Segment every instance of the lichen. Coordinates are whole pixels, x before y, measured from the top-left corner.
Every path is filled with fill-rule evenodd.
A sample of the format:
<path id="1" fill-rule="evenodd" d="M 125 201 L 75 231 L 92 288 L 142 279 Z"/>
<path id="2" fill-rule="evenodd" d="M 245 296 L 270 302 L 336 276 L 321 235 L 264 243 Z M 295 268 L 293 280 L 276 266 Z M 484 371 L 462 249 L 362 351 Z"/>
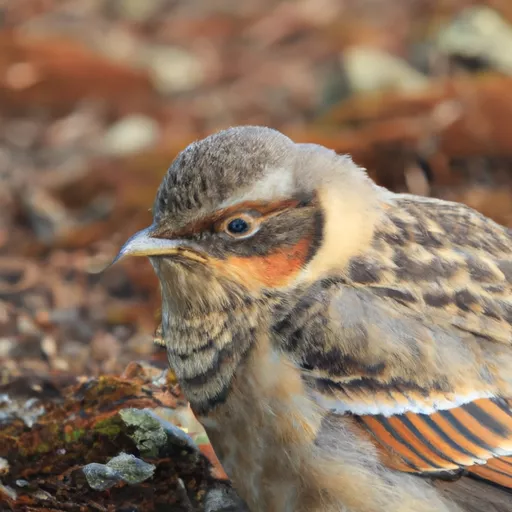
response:
<path id="1" fill-rule="evenodd" d="M 96 490 L 103 491 L 112 487 L 121 481 L 121 476 L 116 470 L 103 464 L 96 463 L 92 463 L 83 467 L 82 469 L 86 477 L 88 483 L 90 487 Z"/>
<path id="2" fill-rule="evenodd" d="M 125 482 L 131 485 L 140 483 L 152 477 L 157 466 L 146 462 L 138 458 L 133 455 L 122 452 L 117 456 L 111 459 L 106 465 L 108 467 L 116 471 Z"/>
<path id="3" fill-rule="evenodd" d="M 160 449 L 167 441 L 167 436 L 162 426 L 156 417 L 146 409 L 138 409 L 131 408 L 121 410 L 119 414 L 125 424 L 129 427 L 129 435 L 135 443 L 142 455 L 154 457 L 158 456 Z"/>
<path id="4" fill-rule="evenodd" d="M 123 481 L 130 485 L 139 484 L 152 477 L 157 467 L 127 453 L 121 452 L 120 454 L 112 458 L 105 464 L 99 464 L 95 462 L 88 464 L 82 468 L 88 483 L 92 488 L 98 491 L 103 491 Z"/>
<path id="5" fill-rule="evenodd" d="M 173 447 L 189 448 L 193 451 L 197 451 L 197 447 L 189 435 L 178 427 L 158 416 L 150 409 L 142 409 L 128 408 L 120 411 L 119 414 L 127 426 L 130 427 L 128 434 L 136 444 L 141 454 L 152 457 L 161 456 L 165 456 L 168 448 Z"/>
<path id="6" fill-rule="evenodd" d="M 123 428 L 123 424 L 120 418 L 116 415 L 100 421 L 95 424 L 93 428 L 96 433 L 104 435 L 112 439 L 118 436 L 122 432 Z"/>

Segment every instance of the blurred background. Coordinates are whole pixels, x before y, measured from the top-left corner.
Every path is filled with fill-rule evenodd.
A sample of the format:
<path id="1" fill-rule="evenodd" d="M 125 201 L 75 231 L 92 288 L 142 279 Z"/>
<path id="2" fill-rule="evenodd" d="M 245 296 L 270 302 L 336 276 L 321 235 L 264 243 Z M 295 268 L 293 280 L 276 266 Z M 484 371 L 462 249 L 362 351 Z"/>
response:
<path id="1" fill-rule="evenodd" d="M 120 374 L 132 360 L 145 360 L 163 369 L 166 364 L 165 351 L 152 342 L 158 319 L 159 296 L 152 270 L 144 259 L 126 260 L 99 277 L 88 272 L 107 262 L 127 237 L 150 222 L 150 210 L 157 186 L 176 153 L 191 141 L 234 124 L 260 124 L 277 128 L 298 141 L 317 142 L 351 155 L 380 184 L 395 190 L 465 202 L 505 225 L 512 226 L 512 1 L 506 0 L 33 0 L 0 0 L 0 386 L 0 390 L 20 388 L 55 394 L 81 376 Z"/>

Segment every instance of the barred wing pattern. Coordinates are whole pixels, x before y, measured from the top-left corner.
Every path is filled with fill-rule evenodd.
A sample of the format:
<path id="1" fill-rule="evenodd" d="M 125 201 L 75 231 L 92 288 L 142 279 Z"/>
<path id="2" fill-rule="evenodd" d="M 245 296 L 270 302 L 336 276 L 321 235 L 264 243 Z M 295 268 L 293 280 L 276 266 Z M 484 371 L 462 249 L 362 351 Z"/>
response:
<path id="1" fill-rule="evenodd" d="M 353 259 L 337 277 L 318 282 L 306 291 L 290 313 L 276 321 L 274 328 L 289 355 L 298 365 L 314 399 L 326 409 L 345 416 L 350 415 L 377 446 L 386 464 L 401 471 L 435 475 L 464 472 L 512 489 L 512 230 L 499 225 L 463 205 L 396 194 L 375 232 L 371 247 Z"/>
<path id="2" fill-rule="evenodd" d="M 358 421 L 371 435 L 384 453 L 384 457 L 390 466 L 407 472 L 428 473 L 435 474 L 450 471 L 457 474 L 460 469 L 467 468 L 469 473 L 512 489 L 512 455 L 512 439 L 512 410 L 510 401 L 499 399 L 482 399 L 469 403 L 457 408 L 440 411 L 429 415 L 408 413 L 387 417 L 380 415 L 358 417 Z"/>

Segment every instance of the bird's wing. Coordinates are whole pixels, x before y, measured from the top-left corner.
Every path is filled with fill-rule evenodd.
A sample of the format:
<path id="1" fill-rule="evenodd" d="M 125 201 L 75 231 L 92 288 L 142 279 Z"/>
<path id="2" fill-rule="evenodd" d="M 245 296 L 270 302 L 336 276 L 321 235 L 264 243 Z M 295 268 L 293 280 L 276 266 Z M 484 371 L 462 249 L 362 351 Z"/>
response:
<path id="1" fill-rule="evenodd" d="M 439 473 L 465 468 L 482 477 L 512 488 L 512 231 L 459 204 L 398 195 L 374 233 L 373 245 L 351 261 L 341 276 L 316 283 L 301 299 L 291 312 L 276 323 L 275 329 L 283 341 L 285 349 L 300 368 L 315 400 L 323 406 L 339 414 L 350 414 L 378 446 L 389 465 L 400 470 L 421 473 Z"/>

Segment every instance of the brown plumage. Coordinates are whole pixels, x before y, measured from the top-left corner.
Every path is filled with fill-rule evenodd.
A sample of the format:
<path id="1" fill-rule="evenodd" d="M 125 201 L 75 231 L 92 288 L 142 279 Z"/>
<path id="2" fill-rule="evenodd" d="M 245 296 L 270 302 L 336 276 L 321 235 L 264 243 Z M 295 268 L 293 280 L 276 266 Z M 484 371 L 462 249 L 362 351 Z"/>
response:
<path id="1" fill-rule="evenodd" d="M 244 127 L 229 129 L 188 146 L 173 162 L 158 192 L 154 208 L 154 224 L 128 241 L 118 255 L 148 255 L 162 284 L 162 332 L 168 349 L 169 361 L 228 474 L 253 512 L 512 511 L 512 232 L 463 205 L 427 198 L 394 194 L 375 185 L 349 158 L 312 144 L 296 144 L 278 132 L 266 128 Z"/>

